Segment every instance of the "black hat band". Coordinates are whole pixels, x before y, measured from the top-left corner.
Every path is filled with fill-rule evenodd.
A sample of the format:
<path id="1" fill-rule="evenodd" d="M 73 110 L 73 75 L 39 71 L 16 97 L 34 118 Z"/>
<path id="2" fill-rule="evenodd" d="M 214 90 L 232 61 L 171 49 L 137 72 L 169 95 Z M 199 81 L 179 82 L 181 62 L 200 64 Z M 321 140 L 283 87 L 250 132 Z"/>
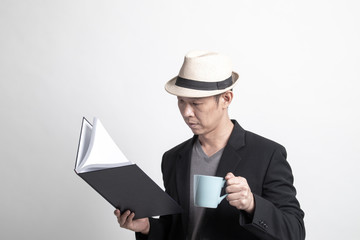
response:
<path id="1" fill-rule="evenodd" d="M 192 80 L 183 78 L 178 76 L 176 80 L 175 85 L 180 87 L 198 90 L 221 90 L 231 86 L 233 84 L 232 77 L 232 76 L 222 81 L 216 82 L 205 82 Z"/>

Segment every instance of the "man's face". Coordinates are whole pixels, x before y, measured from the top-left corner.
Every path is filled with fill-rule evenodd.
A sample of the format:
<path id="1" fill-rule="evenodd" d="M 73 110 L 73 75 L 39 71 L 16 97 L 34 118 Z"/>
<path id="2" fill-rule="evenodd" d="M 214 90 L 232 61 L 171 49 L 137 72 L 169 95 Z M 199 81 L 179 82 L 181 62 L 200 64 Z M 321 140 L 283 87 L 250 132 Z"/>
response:
<path id="1" fill-rule="evenodd" d="M 215 130 L 223 117 L 225 113 L 224 109 L 221 104 L 222 100 L 221 95 L 218 103 L 214 96 L 209 97 L 199 98 L 194 98 L 178 97 L 178 106 L 182 116 L 186 123 L 190 128 L 195 135 L 201 135 L 209 133 Z"/>

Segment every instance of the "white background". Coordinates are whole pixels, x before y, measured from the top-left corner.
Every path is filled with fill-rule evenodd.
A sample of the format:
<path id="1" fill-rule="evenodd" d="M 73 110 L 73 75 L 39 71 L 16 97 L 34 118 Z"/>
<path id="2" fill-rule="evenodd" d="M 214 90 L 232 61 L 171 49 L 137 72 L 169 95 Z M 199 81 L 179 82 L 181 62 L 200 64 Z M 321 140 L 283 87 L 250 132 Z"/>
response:
<path id="1" fill-rule="evenodd" d="M 219 51 L 233 58 L 234 68 L 240 75 L 230 113 L 245 128 L 283 144 L 288 150 L 288 160 L 292 166 L 301 206 L 306 214 L 305 221 L 308 239 L 359 239 L 359 168 L 360 126 L 359 102 L 360 58 L 360 3 L 355 0 L 315 0 L 293 1 L 286 0 L 186 1 L 134 1 L 56 0 L 51 1 L 1 0 L 0 5 L 0 201 L 0 239 L 135 239 L 132 232 L 119 228 L 113 213 L 113 208 L 73 172 L 82 117 L 98 117 L 130 160 L 136 163 L 162 187 L 160 167 L 161 157 L 164 151 L 192 136 L 178 112 L 175 97 L 164 91 L 164 82 L 177 75 L 187 51 L 195 49 Z"/>

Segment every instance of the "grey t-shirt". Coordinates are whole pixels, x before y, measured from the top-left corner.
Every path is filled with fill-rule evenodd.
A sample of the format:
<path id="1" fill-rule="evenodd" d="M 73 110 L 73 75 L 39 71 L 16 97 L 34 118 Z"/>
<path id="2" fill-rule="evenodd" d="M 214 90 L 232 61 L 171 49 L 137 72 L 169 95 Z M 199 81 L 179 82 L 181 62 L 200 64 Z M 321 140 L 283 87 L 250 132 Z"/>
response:
<path id="1" fill-rule="evenodd" d="M 221 149 L 217 152 L 211 156 L 207 156 L 203 150 L 198 139 L 193 146 L 191 159 L 190 176 L 190 198 L 189 221 L 189 232 L 187 239 L 191 240 L 196 239 L 196 235 L 202 219 L 204 212 L 205 208 L 199 207 L 194 206 L 194 196 L 193 192 L 194 186 L 194 174 L 214 176 L 216 172 L 219 162 L 223 152 L 223 149 Z"/>

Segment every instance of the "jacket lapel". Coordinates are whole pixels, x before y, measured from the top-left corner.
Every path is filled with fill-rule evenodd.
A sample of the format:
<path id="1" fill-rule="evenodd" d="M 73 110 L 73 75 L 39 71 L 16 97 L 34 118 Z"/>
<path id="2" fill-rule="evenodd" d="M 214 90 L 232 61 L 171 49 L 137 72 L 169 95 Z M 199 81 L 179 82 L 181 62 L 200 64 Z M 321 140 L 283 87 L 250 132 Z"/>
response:
<path id="1" fill-rule="evenodd" d="M 189 209 L 190 184 L 190 174 L 191 158 L 192 148 L 194 141 L 198 138 L 195 135 L 192 139 L 187 142 L 184 147 L 179 153 L 177 157 L 176 166 L 176 186 L 178 191 L 180 204 L 183 206 L 183 212 L 182 221 L 184 229 L 184 232 L 187 232 L 188 225 Z"/>
<path id="2" fill-rule="evenodd" d="M 239 155 L 232 146 L 227 145 L 224 150 L 223 154 L 219 163 L 218 168 L 216 172 L 216 176 L 223 178 L 225 177 L 228 172 L 234 172 L 241 160 L 241 158 Z M 206 228 L 206 225 L 207 227 L 209 221 L 213 221 L 215 220 L 208 216 L 214 216 L 216 211 L 222 211 L 218 209 L 220 209 L 222 205 L 227 204 L 227 201 L 224 199 L 216 209 L 207 208 L 205 211 L 202 223 L 201 229 Z M 226 193 L 225 189 L 226 187 L 226 183 L 225 186 L 222 188 L 220 196 L 222 196 Z M 203 230 L 200 230 L 200 231 L 202 235 Z"/>
<path id="3" fill-rule="evenodd" d="M 245 130 L 234 120 L 232 120 L 234 127 L 227 144 L 224 150 L 221 158 L 215 175 L 224 178 L 228 172 L 234 172 L 237 167 L 241 161 L 240 151 L 239 150 L 245 146 Z M 214 212 L 219 211 L 220 206 L 224 204 L 227 204 L 225 200 L 220 203 L 221 204 L 215 209 L 206 209 L 204 215 L 202 225 L 202 230 L 199 231 L 201 235 L 205 227 L 206 228 L 208 221 L 212 221 L 210 216 L 214 216 Z M 222 190 L 221 195 L 225 195 L 225 186 Z"/>
<path id="4" fill-rule="evenodd" d="M 233 172 L 236 168 L 241 160 L 241 156 L 239 155 L 238 150 L 244 146 L 245 146 L 245 130 L 234 120 L 231 121 L 234 123 L 234 127 L 227 144 L 224 150 L 220 161 L 216 172 L 216 176 L 223 177 L 225 177 L 228 172 Z"/>

